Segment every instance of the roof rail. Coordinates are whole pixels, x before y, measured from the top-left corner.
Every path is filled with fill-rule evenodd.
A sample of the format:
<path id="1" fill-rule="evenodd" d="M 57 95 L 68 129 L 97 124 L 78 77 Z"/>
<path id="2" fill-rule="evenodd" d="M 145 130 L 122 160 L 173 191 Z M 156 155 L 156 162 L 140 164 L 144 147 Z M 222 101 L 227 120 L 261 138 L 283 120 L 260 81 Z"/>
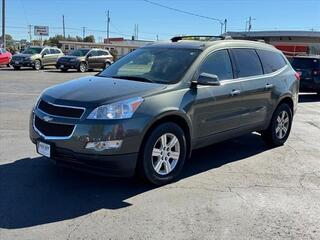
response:
<path id="1" fill-rule="evenodd" d="M 223 36 L 205 35 L 187 35 L 185 36 L 176 36 L 172 38 L 171 39 L 172 42 L 177 42 L 183 40 L 187 40 L 204 41 L 211 41 L 222 40 L 233 39 L 229 36 Z"/>

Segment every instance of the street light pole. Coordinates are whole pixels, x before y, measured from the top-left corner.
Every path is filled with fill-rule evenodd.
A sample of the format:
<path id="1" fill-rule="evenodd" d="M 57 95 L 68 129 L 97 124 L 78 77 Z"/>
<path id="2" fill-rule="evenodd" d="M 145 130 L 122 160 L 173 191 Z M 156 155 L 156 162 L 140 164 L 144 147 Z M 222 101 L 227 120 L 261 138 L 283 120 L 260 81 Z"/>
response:
<path id="1" fill-rule="evenodd" d="M 2 0 L 2 34 L 3 48 L 7 47 L 6 46 L 5 31 L 5 0 Z"/>

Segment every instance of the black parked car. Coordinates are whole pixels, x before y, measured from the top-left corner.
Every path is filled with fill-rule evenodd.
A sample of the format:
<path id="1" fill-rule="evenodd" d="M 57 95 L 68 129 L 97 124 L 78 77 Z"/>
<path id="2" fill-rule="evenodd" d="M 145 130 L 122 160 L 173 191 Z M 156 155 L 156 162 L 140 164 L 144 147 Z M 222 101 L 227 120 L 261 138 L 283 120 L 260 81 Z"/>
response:
<path id="1" fill-rule="evenodd" d="M 305 92 L 317 92 L 318 95 L 320 95 L 320 56 L 297 56 L 292 59 L 292 65 L 295 70 L 300 74 L 300 91 Z"/>
<path id="2" fill-rule="evenodd" d="M 165 184 L 177 178 L 192 150 L 254 131 L 259 131 L 266 142 L 272 146 L 279 146 L 285 143 L 289 135 L 294 114 L 297 105 L 299 85 L 298 76 L 284 56 L 280 51 L 269 45 L 257 42 L 233 40 L 220 40 L 208 42 L 195 41 L 153 44 L 138 49 L 125 56 L 95 76 L 90 76 L 56 85 L 44 91 L 33 109 L 30 120 L 30 138 L 37 146 L 37 151 L 61 165 L 91 171 L 96 171 L 115 176 L 130 176 L 135 174 L 155 184 Z"/>

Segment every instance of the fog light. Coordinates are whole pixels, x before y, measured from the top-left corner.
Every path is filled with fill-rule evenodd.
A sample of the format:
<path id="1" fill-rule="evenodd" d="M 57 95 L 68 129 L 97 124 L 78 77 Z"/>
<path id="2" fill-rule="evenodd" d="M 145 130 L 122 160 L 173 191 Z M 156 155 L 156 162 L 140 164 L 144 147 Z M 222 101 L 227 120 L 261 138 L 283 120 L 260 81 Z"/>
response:
<path id="1" fill-rule="evenodd" d="M 87 149 L 92 149 L 96 151 L 101 151 L 111 149 L 115 149 L 120 148 L 122 144 L 122 140 L 115 140 L 111 141 L 106 141 L 92 142 L 88 142 L 85 147 Z"/>

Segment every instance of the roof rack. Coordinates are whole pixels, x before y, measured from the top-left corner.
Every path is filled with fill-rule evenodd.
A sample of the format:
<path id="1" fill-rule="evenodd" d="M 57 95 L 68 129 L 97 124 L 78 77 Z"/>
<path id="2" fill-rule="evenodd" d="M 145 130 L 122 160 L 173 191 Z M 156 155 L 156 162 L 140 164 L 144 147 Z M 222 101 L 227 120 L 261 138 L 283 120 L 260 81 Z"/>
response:
<path id="1" fill-rule="evenodd" d="M 223 36 L 205 35 L 187 35 L 185 36 L 176 36 L 172 38 L 171 39 L 172 42 L 177 42 L 182 40 L 186 40 L 203 41 L 211 41 L 222 40 L 233 39 L 229 36 Z"/>

